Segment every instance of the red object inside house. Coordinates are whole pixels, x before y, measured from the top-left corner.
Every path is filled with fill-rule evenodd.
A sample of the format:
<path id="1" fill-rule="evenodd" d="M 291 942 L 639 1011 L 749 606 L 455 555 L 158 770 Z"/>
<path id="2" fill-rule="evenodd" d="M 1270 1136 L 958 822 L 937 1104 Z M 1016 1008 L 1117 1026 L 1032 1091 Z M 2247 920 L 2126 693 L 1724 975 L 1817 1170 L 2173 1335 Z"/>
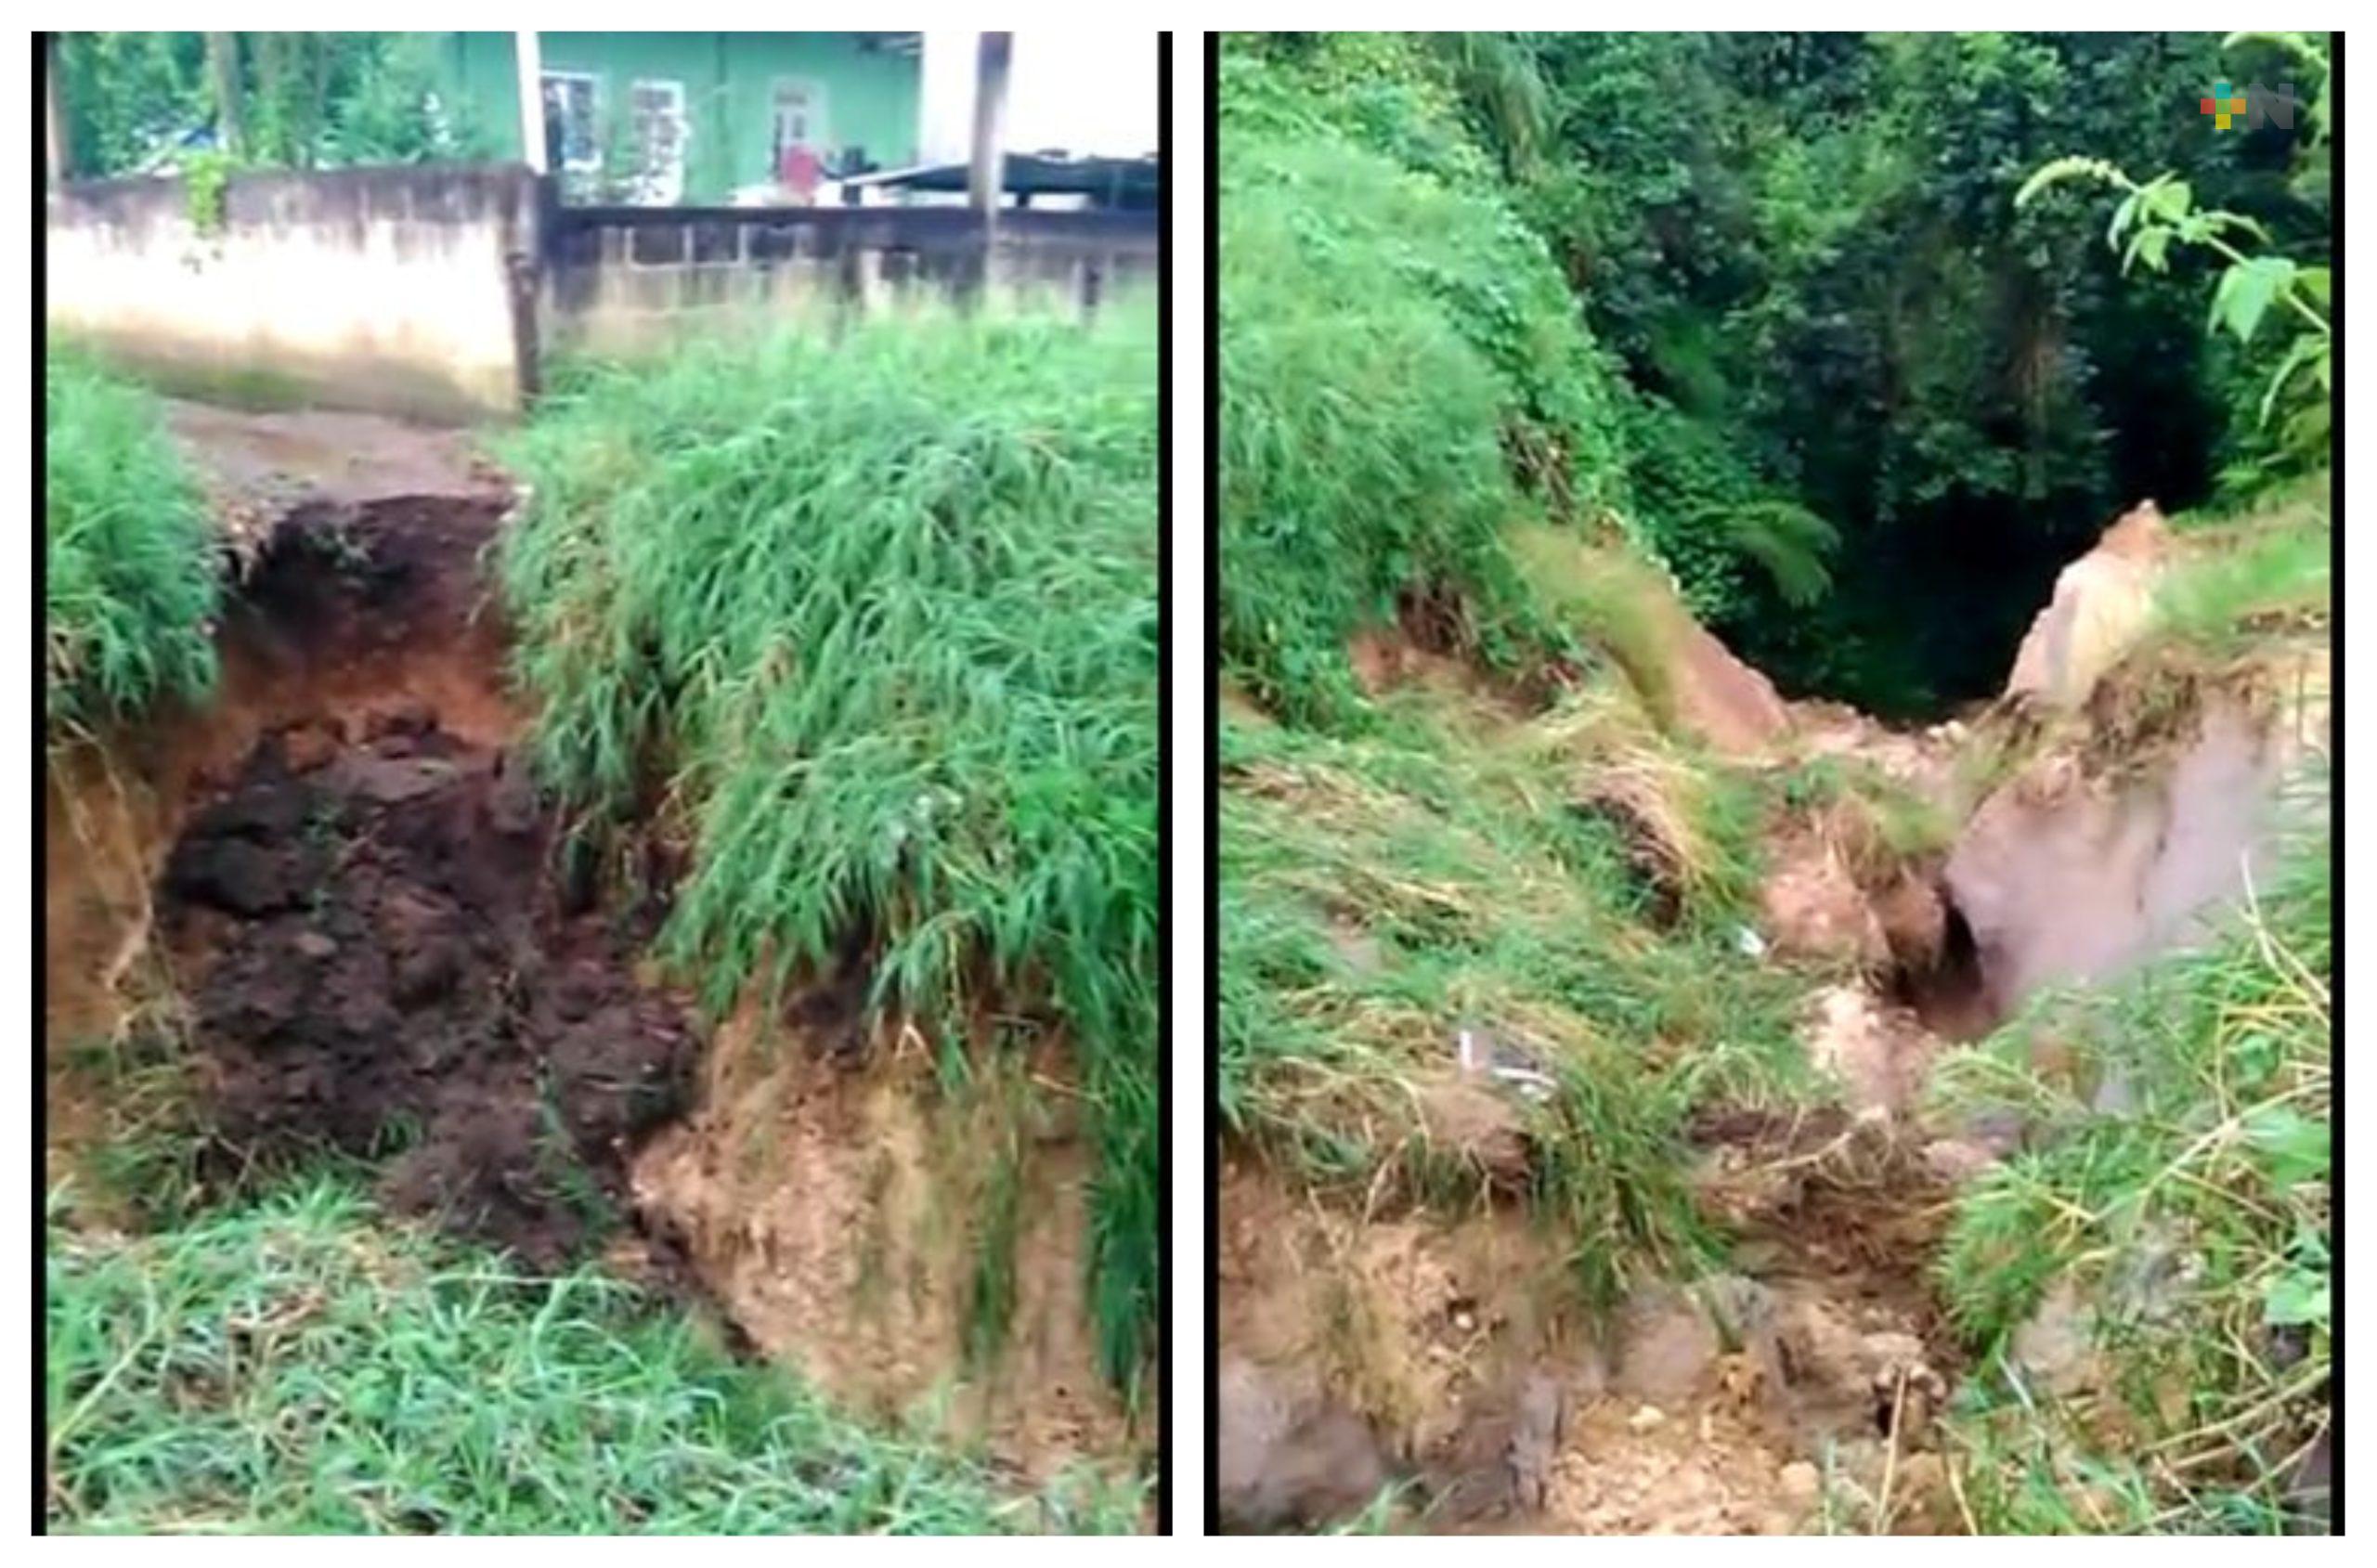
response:
<path id="1" fill-rule="evenodd" d="M 796 144 L 786 147 L 778 156 L 778 183 L 804 199 L 813 196 L 822 177 L 822 163 L 816 153 L 807 146 Z"/>

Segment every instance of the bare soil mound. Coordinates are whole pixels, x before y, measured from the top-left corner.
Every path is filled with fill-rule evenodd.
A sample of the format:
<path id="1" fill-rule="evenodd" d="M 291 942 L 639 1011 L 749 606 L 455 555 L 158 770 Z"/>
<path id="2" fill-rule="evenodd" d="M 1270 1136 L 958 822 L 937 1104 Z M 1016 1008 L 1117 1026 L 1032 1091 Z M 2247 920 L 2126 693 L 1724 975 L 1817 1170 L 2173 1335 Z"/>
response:
<path id="1" fill-rule="evenodd" d="M 238 1154 L 324 1143 L 360 1155 L 407 1144 L 382 1178 L 383 1198 L 399 1211 L 435 1214 L 550 1268 L 581 1251 L 625 1192 L 623 1160 L 642 1135 L 680 1108 L 696 1048 L 683 1004 L 634 978 L 635 931 L 560 900 L 545 874 L 554 831 L 517 758 L 460 743 L 424 712 L 372 724 L 350 738 L 333 718 L 266 736 L 228 793 L 197 812 L 168 860 L 161 914 L 168 944 L 203 957 L 190 1004 L 190 1040 L 202 1060 L 214 1134 Z"/>

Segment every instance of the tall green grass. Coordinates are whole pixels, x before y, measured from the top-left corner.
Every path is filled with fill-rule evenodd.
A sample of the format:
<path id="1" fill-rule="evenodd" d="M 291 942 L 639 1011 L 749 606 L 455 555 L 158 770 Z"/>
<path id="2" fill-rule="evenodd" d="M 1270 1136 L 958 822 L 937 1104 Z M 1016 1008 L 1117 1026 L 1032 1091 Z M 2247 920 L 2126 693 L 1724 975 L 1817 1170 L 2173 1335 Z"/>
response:
<path id="1" fill-rule="evenodd" d="M 1092 1292 L 1106 1370 L 1130 1384 L 1151 1353 L 1156 1293 L 1158 860 L 1157 356 L 1152 311 L 1124 300 L 1095 324 L 940 314 L 866 320 L 834 337 L 791 330 L 756 342 L 696 343 L 660 362 L 585 369 L 549 400 L 507 454 L 535 494 L 503 547 L 501 576 L 518 630 L 517 675 L 541 704 L 535 740 L 546 777 L 571 799 L 617 823 L 651 810 L 689 836 L 692 851 L 662 942 L 721 1010 L 754 985 L 775 995 L 857 934 L 874 945 L 874 1005 L 917 1017 L 938 1032 L 948 1076 L 967 1074 L 967 1045 L 1001 1004 L 1043 1004 L 1078 1056 L 1100 1156 L 1090 1203 Z"/>
<path id="2" fill-rule="evenodd" d="M 1021 1497 L 983 1466 L 927 1445 L 863 1429 L 777 1369 L 735 1365 L 682 1315 L 658 1311 L 630 1288 L 590 1269 L 556 1278 L 524 1277 L 500 1258 L 454 1249 L 415 1227 L 387 1225 L 335 1181 L 285 1191 L 137 1238 L 70 1227 L 54 1210 L 47 1248 L 46 1505 L 52 1528 L 80 1533 L 966 1533 L 1131 1530 L 1139 1502 L 1084 1476 Z"/>
<path id="3" fill-rule="evenodd" d="M 211 526 L 198 485 L 167 433 L 156 400 L 75 351 L 53 349 L 45 363 L 45 729 L 52 744 L 90 732 L 108 719 L 162 697 L 196 696 L 212 687 L 215 667 L 209 622 L 218 600 L 217 564 Z"/>

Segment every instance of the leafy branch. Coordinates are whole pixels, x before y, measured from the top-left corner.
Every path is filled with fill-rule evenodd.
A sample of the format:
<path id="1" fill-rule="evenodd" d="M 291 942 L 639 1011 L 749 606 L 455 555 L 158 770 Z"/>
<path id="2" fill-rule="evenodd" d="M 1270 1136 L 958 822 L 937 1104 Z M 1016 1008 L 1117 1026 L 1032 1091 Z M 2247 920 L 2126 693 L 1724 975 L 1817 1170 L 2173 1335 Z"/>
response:
<path id="1" fill-rule="evenodd" d="M 2046 190 L 2077 180 L 2107 185 L 2124 193 L 2107 228 L 2108 246 L 2120 253 L 2124 274 L 2140 262 L 2155 272 L 2166 272 L 2172 243 L 2208 249 L 2228 263 L 2215 289 L 2206 330 L 2228 330 L 2241 346 L 2252 343 L 2275 305 L 2301 323 L 2264 393 L 2258 419 L 2266 425 L 2278 402 L 2291 392 L 2305 404 L 2287 426 L 2290 447 L 2323 444 L 2327 434 L 2326 405 L 2332 376 L 2331 268 L 2272 254 L 2248 255 L 2228 237 L 2241 234 L 2267 245 L 2271 238 L 2260 223 L 2241 214 L 2197 206 L 2190 184 L 2167 172 L 2142 185 L 2109 161 L 2072 155 L 2052 161 L 2033 173 L 2014 198 L 2017 209 L 2026 208 Z"/>

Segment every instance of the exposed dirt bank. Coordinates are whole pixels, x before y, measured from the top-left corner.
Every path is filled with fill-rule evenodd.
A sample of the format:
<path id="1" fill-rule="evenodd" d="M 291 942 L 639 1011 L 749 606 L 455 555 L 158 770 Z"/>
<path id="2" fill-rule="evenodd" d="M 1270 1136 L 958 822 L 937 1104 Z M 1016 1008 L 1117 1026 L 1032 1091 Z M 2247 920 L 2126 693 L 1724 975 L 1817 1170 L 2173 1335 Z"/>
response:
<path id="1" fill-rule="evenodd" d="M 605 905 L 591 880 L 562 875 L 561 824 L 533 786 L 522 751 L 526 716 L 505 689 L 507 641 L 484 556 L 515 495 L 509 481 L 471 460 L 460 436 L 353 415 L 239 416 L 184 404 L 171 414 L 226 522 L 230 586 L 216 635 L 223 679 L 201 710 L 161 712 L 59 760 L 48 778 L 48 1089 L 52 1179 L 67 1175 L 123 1126 L 89 1047 L 110 1039 L 162 1040 L 208 1148 L 201 1174 L 318 1147 L 374 1160 L 382 1202 L 509 1248 L 544 1270 L 603 1251 L 617 1268 L 719 1306 L 732 1340 L 796 1366 L 848 1405 L 974 1444 L 1035 1479 L 1073 1459 L 1144 1458 L 1154 1428 L 1151 1407 L 1133 1426 L 1095 1366 L 1083 1253 L 1089 1160 L 1052 1056 L 979 1094 L 942 1093 L 916 1040 L 874 1039 L 859 1026 L 865 955 L 806 994 L 781 1042 L 748 1010 L 708 1041 L 684 998 L 643 954 L 662 909 Z"/>
<path id="2" fill-rule="evenodd" d="M 1921 1279 L 1940 1218 L 1938 1182 L 1880 1128 L 1831 1121 L 1789 1127 L 1747 1118 L 1704 1128 L 1703 1180 L 1709 1201 L 1739 1226 L 1733 1270 L 1684 1286 L 1644 1281 L 1604 1328 L 1589 1327 L 1565 1285 L 1559 1238 L 1501 1207 L 1461 1216 L 1409 1212 L 1359 1218 L 1300 1199 L 1252 1161 L 1229 1160 L 1222 1186 L 1220 1488 L 1225 1524 L 1248 1531 L 1314 1527 L 1351 1516 L 1392 1479 L 1406 1484 L 1395 1522 L 1433 1531 L 1791 1534 L 1814 1528 L 1828 1515 L 1909 1531 L 1945 1527 L 1948 1502 L 1931 1419 L 1947 1395 L 1955 1360 Z"/>
<path id="3" fill-rule="evenodd" d="M 995 1456 L 1041 1480 L 1068 1459 L 1146 1450 L 1155 1428 L 1151 1406 L 1134 1427 L 1098 1369 L 1086 1291 L 1085 1203 L 1092 1161 L 1062 1069 L 1050 1052 L 953 1095 L 939 1087 L 923 1040 L 860 1030 L 857 987 L 818 989 L 777 1026 L 758 1007 L 746 1007 L 721 1030 L 703 1068 L 698 1110 L 649 1144 L 633 1167 L 634 1199 L 646 1228 L 678 1247 L 759 1348 L 795 1361 L 838 1397 L 887 1419 L 916 1418 L 954 1436 L 984 1442 Z"/>

